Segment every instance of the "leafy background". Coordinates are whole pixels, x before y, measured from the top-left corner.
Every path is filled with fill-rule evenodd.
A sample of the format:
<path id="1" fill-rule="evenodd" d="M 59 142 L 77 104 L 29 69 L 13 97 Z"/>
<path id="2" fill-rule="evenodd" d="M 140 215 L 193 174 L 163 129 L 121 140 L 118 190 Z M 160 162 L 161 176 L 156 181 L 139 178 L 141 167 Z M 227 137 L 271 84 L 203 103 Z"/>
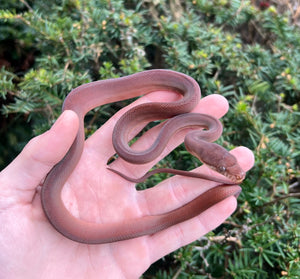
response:
<path id="1" fill-rule="evenodd" d="M 1 104 L 0 129 L 0 169 L 4 168 L 21 150 L 30 138 L 48 129 L 59 115 L 63 100 L 70 90 L 81 84 L 96 80 L 127 75 L 147 69 L 168 68 L 188 74 L 199 82 L 204 96 L 215 93 L 225 96 L 230 102 L 230 112 L 223 118 L 224 134 L 217 142 L 230 149 L 243 144 L 255 153 L 255 165 L 242 185 L 243 191 L 238 200 L 239 206 L 234 215 L 220 227 L 192 244 L 182 248 L 153 264 L 142 278 L 300 278 L 300 234 L 299 221 L 300 175 L 299 171 L 300 155 L 299 103 L 300 97 L 300 40 L 299 23 L 300 9 L 298 1 L 185 0 L 124 1 L 118 0 L 63 0 L 49 1 L 35 0 L 5 1 L 1 0 L 0 5 L 0 97 Z M 115 112 L 128 102 L 121 102 L 96 109 L 86 117 L 86 134 L 90 134 Z M 158 165 L 187 169 L 195 167 L 199 163 L 180 147 Z M 166 175 L 157 175 L 139 187 L 143 188 L 158 183 Z"/>

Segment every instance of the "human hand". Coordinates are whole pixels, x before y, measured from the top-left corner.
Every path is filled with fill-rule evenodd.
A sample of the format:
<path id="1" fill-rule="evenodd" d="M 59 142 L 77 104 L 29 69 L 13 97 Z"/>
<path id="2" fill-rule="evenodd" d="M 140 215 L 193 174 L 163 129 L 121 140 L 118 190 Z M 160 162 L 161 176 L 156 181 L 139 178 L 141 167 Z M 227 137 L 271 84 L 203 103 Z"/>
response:
<path id="1" fill-rule="evenodd" d="M 90 278 L 137 278 L 155 261 L 165 255 L 195 240 L 221 224 L 236 209 L 236 198 L 230 197 L 214 206 L 197 217 L 152 235 L 109 244 L 89 245 L 73 242 L 54 230 L 45 217 L 41 206 L 39 190 L 43 180 L 52 167 L 63 158 L 75 137 L 78 126 L 77 115 L 70 111 L 66 111 L 49 131 L 31 140 L 17 158 L 5 169 L 0 174 L 0 278 L 14 279 L 23 278 Z M 125 219 L 166 212 L 179 207 L 219 184 L 215 182 L 178 176 L 173 177 L 150 189 L 142 191 L 136 191 L 133 183 L 127 181 L 106 169 L 106 162 L 114 153 L 111 141 L 112 130 L 117 119 L 129 108 L 140 103 L 155 101 L 173 101 L 178 97 L 168 92 L 155 92 L 141 98 L 115 115 L 92 136 L 87 140 L 81 160 L 65 185 L 62 196 L 66 206 L 75 216 L 93 222 L 121 221 Z M 143 165 L 133 165 L 119 159 L 113 162 L 113 168 L 131 176 L 139 177 L 169 152 L 182 142 L 184 133 L 182 132 L 172 139 L 165 151 L 156 161 Z M 228 106 L 227 101 L 219 95 L 212 95 L 202 99 L 194 111 L 221 117 L 227 112 Z M 243 146 L 232 151 L 245 171 L 252 167 L 254 160 L 252 153 Z M 146 147 L 157 134 L 159 128 L 154 128 L 136 142 L 137 149 Z M 211 173 L 205 165 L 197 171 L 205 173 Z"/>

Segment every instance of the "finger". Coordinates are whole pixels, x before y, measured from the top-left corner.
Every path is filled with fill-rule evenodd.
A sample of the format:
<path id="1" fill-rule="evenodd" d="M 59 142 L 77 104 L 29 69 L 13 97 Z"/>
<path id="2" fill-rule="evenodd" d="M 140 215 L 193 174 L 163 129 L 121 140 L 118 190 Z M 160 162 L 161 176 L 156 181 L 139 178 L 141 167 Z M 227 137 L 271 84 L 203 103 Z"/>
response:
<path id="1" fill-rule="evenodd" d="M 231 196 L 215 205 L 204 212 L 200 215 L 187 221 L 174 226 L 162 231 L 155 234 L 149 238 L 149 257 L 151 262 L 154 262 L 160 258 L 176 250 L 181 247 L 186 245 L 198 239 L 212 230 L 216 228 L 224 222 L 235 210 L 237 205 L 237 201 L 235 197 Z"/>
<path id="2" fill-rule="evenodd" d="M 182 143 L 184 138 L 189 129 L 179 131 L 174 137 L 172 137 L 162 154 L 155 160 L 149 163 L 141 165 L 134 165 L 126 162 L 120 158 L 114 162 L 114 164 L 110 167 L 117 169 L 123 173 L 135 177 L 139 177 L 147 171 L 154 165 L 168 154 L 175 148 Z M 200 100 L 199 104 L 196 107 L 193 112 L 209 114 L 219 118 L 223 116 L 227 112 L 228 108 L 228 104 L 227 100 L 223 97 L 219 95 L 210 95 Z M 133 144 L 132 147 L 137 150 L 144 150 L 152 144 L 157 137 L 158 133 L 160 132 L 161 126 L 159 125 L 148 131 Z"/>
<path id="3" fill-rule="evenodd" d="M 142 203 L 141 208 L 146 208 L 148 211 L 143 213 L 154 215 L 168 212 L 185 204 L 206 191 L 220 183 L 197 178 L 192 178 L 184 176 L 179 176 L 177 175 L 163 181 L 157 186 L 138 192 Z M 254 161 L 253 153 L 247 147 L 237 147 L 229 153 L 233 154 L 236 157 L 241 167 L 245 172 L 252 168 Z M 213 171 L 204 165 L 194 170 L 196 172 L 213 176 L 219 175 Z"/>
<path id="4" fill-rule="evenodd" d="M 114 115 L 103 125 L 86 141 L 85 147 L 88 149 L 92 149 L 95 153 L 99 154 L 99 162 L 109 158 L 115 154 L 115 151 L 112 144 L 112 133 L 115 125 L 118 119 L 126 112 L 132 108 L 138 105 L 151 102 L 173 102 L 179 99 L 180 95 L 176 93 L 167 91 L 159 91 L 150 93 L 138 99 L 129 105 L 125 107 L 119 111 Z M 141 123 L 139 127 L 136 127 L 136 132 L 132 136 L 138 133 L 147 123 Z"/>
<path id="5" fill-rule="evenodd" d="M 34 190 L 37 186 L 45 177 L 52 167 L 62 159 L 70 147 L 76 135 L 78 128 L 78 119 L 76 114 L 71 111 L 65 111 L 57 120 L 50 130 L 41 135 L 34 138 L 25 146 L 23 150 L 9 166 L 0 173 L 0 180 L 1 194 L 7 195 L 15 199 L 21 198 L 25 201 L 31 201 L 33 193 L 27 190 Z M 17 198 L 16 193 L 21 193 Z"/>
<path id="6" fill-rule="evenodd" d="M 244 171 L 248 171 L 249 170 L 253 167 L 255 162 L 255 158 L 253 152 L 249 149 L 248 148 L 243 146 L 240 146 L 231 151 L 231 152 L 237 159 L 239 164 Z"/>
<path id="7" fill-rule="evenodd" d="M 217 118 L 220 118 L 224 116 L 227 112 L 229 108 L 229 106 L 228 102 L 226 98 L 220 95 L 216 94 L 212 94 L 201 99 L 199 103 L 192 112 L 208 114 Z"/>
<path id="8" fill-rule="evenodd" d="M 149 240 L 152 253 L 151 256 L 153 261 L 195 240 L 221 224 L 236 208 L 236 199 L 233 197 L 229 197 L 204 212 L 198 216 L 194 218 L 153 235 Z M 169 181 L 173 180 L 172 185 L 168 184 L 172 182 L 165 181 L 161 183 L 158 191 L 159 195 L 155 192 L 155 187 L 141 192 L 146 194 L 141 200 L 148 204 L 149 208 L 150 214 L 160 214 L 179 207 L 195 198 L 210 188 L 214 186 L 215 182 L 210 182 L 204 183 L 199 187 L 200 182 L 196 179 L 183 177 L 177 176 L 179 177 L 172 177 Z M 244 171 L 251 169 L 254 163 L 254 157 L 252 152 L 248 149 L 244 147 L 238 147 L 231 152 L 237 159 Z M 207 173 L 207 169 L 204 167 L 200 167 L 199 171 Z M 162 207 L 168 203 L 167 210 Z M 173 187 L 170 193 L 170 186 L 174 186 Z"/>

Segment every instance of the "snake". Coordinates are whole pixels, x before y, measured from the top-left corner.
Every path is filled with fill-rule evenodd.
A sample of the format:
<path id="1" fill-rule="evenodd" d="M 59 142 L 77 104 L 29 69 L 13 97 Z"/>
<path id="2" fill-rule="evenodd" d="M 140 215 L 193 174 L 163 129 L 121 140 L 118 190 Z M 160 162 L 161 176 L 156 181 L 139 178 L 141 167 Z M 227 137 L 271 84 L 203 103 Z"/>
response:
<path id="1" fill-rule="evenodd" d="M 197 216 L 214 205 L 230 196 L 238 196 L 241 191 L 240 183 L 244 179 L 245 175 L 236 158 L 220 145 L 213 143 L 222 133 L 222 125 L 218 119 L 207 114 L 191 113 L 201 98 L 201 91 L 197 82 L 191 77 L 182 73 L 170 70 L 156 69 L 135 73 L 127 76 L 95 81 L 78 86 L 69 93 L 63 103 L 62 111 L 71 110 L 77 114 L 79 121 L 79 127 L 75 139 L 63 159 L 56 164 L 46 176 L 41 189 L 41 204 L 46 217 L 55 230 L 67 238 L 73 241 L 86 244 L 98 244 L 111 243 L 153 234 Z M 128 177 L 123 173 L 108 166 L 109 170 L 129 181 L 140 182 L 152 175 L 159 172 L 168 172 L 173 174 L 216 181 L 218 185 L 183 205 L 171 211 L 155 215 L 147 215 L 125 220 L 119 223 L 102 223 L 90 222 L 73 216 L 65 206 L 61 196 L 64 185 L 80 160 L 84 147 L 85 138 L 84 125 L 84 117 L 91 110 L 102 105 L 145 95 L 159 90 L 170 91 L 179 94 L 180 98 L 172 102 L 149 102 L 138 105 L 130 109 L 122 115 L 116 123 L 112 135 L 112 143 L 117 155 L 126 161 L 133 164 L 146 164 L 156 159 L 163 151 L 170 139 L 180 130 L 190 128 L 184 140 L 187 150 L 205 164 L 222 175 L 207 175 L 191 171 L 179 170 L 164 168 L 151 171 L 139 178 Z M 135 150 L 129 143 L 131 135 L 138 125 L 159 120 L 165 120 L 157 137 L 150 147 L 142 151 Z"/>

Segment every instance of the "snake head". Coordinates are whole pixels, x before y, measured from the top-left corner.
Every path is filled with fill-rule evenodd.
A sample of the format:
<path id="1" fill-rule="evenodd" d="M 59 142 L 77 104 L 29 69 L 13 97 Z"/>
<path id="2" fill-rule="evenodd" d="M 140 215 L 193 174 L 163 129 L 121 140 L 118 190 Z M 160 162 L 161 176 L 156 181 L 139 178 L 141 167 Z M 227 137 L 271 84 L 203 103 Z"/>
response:
<path id="1" fill-rule="evenodd" d="M 233 182 L 238 184 L 242 182 L 245 177 L 245 173 L 240 166 L 237 161 L 237 159 L 224 148 L 217 144 L 208 142 L 194 137 L 192 138 L 186 138 L 185 143 L 186 149 L 193 155 L 198 158 L 201 162 L 205 164 L 215 171 L 227 177 Z"/>

